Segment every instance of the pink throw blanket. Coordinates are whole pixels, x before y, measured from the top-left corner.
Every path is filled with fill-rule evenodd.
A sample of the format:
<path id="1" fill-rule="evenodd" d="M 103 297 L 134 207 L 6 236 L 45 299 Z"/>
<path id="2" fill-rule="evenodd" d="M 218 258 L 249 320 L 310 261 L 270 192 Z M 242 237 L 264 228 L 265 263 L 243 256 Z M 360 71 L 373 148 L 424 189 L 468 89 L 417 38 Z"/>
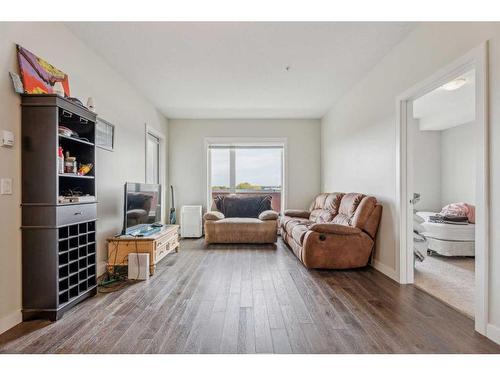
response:
<path id="1" fill-rule="evenodd" d="M 446 206 L 442 209 L 440 214 L 442 215 L 457 216 L 466 217 L 470 223 L 475 223 L 475 206 L 462 202 L 452 203 Z"/>

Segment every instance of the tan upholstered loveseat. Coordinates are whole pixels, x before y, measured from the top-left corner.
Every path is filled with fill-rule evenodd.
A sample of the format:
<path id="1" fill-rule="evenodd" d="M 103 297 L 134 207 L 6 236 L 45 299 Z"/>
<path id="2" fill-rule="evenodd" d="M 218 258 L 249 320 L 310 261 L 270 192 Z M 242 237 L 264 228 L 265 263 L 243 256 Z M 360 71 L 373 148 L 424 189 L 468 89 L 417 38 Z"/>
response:
<path id="1" fill-rule="evenodd" d="M 285 242 L 290 246 L 294 253 L 306 267 L 324 269 L 345 269 L 363 267 L 367 265 L 374 247 L 375 240 L 382 212 L 382 207 L 374 197 L 356 193 L 324 193 L 317 196 L 311 205 L 309 211 L 295 210 L 286 210 L 280 224 L 281 234 Z"/>
<path id="2" fill-rule="evenodd" d="M 260 197 L 248 197 L 233 195 L 217 197 L 219 206 L 214 202 L 210 211 L 204 214 L 204 223 L 205 241 L 207 244 L 220 243 L 254 243 L 258 244 L 273 243 L 277 242 L 278 222 L 278 215 L 275 211 L 271 210 L 271 196 L 263 196 L 262 202 L 254 201 Z M 238 207 L 240 202 L 245 206 L 243 210 L 239 210 Z M 223 204 L 231 201 L 232 207 Z"/>

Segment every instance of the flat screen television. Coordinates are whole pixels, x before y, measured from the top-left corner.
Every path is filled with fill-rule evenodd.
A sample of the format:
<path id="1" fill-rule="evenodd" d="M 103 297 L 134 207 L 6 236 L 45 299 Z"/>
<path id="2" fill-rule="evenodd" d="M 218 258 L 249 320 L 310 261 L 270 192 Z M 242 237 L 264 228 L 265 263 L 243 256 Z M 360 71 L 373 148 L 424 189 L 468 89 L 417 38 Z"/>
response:
<path id="1" fill-rule="evenodd" d="M 134 183 L 126 182 L 124 189 L 124 222 L 122 234 L 132 234 L 146 231 L 152 224 L 161 223 L 161 185 L 157 184 L 152 184 Z"/>

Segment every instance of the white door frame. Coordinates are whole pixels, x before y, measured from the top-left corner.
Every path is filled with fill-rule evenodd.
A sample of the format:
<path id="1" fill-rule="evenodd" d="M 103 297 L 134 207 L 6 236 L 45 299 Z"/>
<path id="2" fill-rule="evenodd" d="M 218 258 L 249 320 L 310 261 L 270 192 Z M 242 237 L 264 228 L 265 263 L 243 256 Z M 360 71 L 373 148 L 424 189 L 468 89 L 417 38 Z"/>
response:
<path id="1" fill-rule="evenodd" d="M 161 216 L 163 221 L 167 222 L 166 214 L 167 210 L 166 208 L 168 205 L 168 189 L 165 185 L 167 174 L 166 164 L 167 158 L 166 141 L 166 137 L 164 133 L 152 127 L 145 123 L 144 128 L 145 129 L 144 136 L 144 163 L 145 167 L 144 174 L 144 182 L 146 182 L 147 156 L 147 142 L 148 134 L 149 134 L 159 139 L 159 169 L 158 174 L 159 183 L 161 186 L 161 203 L 162 211 Z"/>
<path id="2" fill-rule="evenodd" d="M 397 157 L 396 176 L 397 195 L 396 199 L 397 213 L 399 227 L 396 232 L 396 249 L 399 249 L 399 279 L 401 284 L 414 283 L 413 246 L 413 208 L 410 202 L 412 192 L 408 189 L 412 174 L 413 157 L 410 151 L 411 141 L 408 137 L 408 105 L 415 99 L 439 87 L 450 80 L 471 69 L 475 69 L 476 103 L 476 189 L 475 276 L 475 329 L 485 336 L 488 321 L 489 225 L 489 156 L 488 105 L 488 44 L 486 41 L 468 53 L 421 82 L 415 85 L 397 97 L 396 102 L 397 119 L 396 134 Z"/>

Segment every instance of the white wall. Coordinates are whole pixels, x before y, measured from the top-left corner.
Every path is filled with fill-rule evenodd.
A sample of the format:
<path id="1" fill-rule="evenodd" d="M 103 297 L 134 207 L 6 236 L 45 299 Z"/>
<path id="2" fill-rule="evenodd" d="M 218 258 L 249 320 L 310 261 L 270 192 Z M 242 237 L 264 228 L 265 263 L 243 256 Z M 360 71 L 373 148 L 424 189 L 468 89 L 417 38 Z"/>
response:
<path id="1" fill-rule="evenodd" d="M 369 193 L 378 197 L 384 206 L 379 242 L 375 259 L 379 268 L 392 275 L 399 275 L 399 254 L 395 247 L 395 203 L 396 191 L 395 174 L 396 156 L 395 97 L 485 41 L 489 39 L 490 144 L 499 146 L 500 142 L 500 63 L 500 23 L 426 23 L 421 25 L 387 55 L 340 100 L 335 104 L 322 121 L 322 190 L 359 191 Z M 489 321 L 495 328 L 500 341 L 500 231 L 490 230 L 490 240 Z M 490 186 L 491 196 L 490 209 L 491 229 L 500 226 L 500 147 L 490 147 Z"/>
<path id="2" fill-rule="evenodd" d="M 169 180 L 175 187 L 177 210 L 183 205 L 196 204 L 206 206 L 204 164 L 204 142 L 206 137 L 240 137 L 287 138 L 288 186 L 288 208 L 308 208 L 313 198 L 320 190 L 320 120 L 169 120 Z"/>
<path id="3" fill-rule="evenodd" d="M 421 211 L 428 211 L 439 212 L 441 208 L 441 161 L 442 157 L 441 146 L 441 131 L 419 131 L 418 120 L 410 124 L 413 135 L 412 141 L 413 143 L 413 193 L 421 193 L 421 199 L 414 207 Z"/>
<path id="4" fill-rule="evenodd" d="M 428 211 L 439 212 L 445 205 L 456 202 L 466 202 L 470 204 L 475 204 L 475 142 L 474 123 L 465 124 L 440 131 L 420 131 L 416 122 L 412 126 L 413 134 L 413 154 L 414 166 L 413 183 L 414 187 L 413 191 L 421 194 L 421 200 L 414 207 L 421 211 Z"/>
<path id="5" fill-rule="evenodd" d="M 475 123 L 469 123 L 441 131 L 441 153 L 442 151 L 441 166 L 442 179 L 441 188 L 441 207 L 454 202 L 464 202 L 475 205 L 475 179 L 476 175 L 475 170 L 476 153 L 475 140 Z"/>
<path id="6" fill-rule="evenodd" d="M 0 196 L 0 300 L 0 333 L 20 320 L 21 298 L 21 247 L 20 224 L 20 163 L 21 159 L 20 140 L 20 97 L 13 92 L 8 72 L 13 71 L 17 72 L 16 43 L 20 44 L 69 74 L 71 94 L 85 101 L 88 96 L 94 96 L 98 115 L 116 125 L 115 134 L 115 152 L 110 152 L 98 149 L 96 164 L 98 195 L 98 262 L 106 261 L 105 238 L 120 231 L 122 223 L 122 189 L 125 181 L 145 181 L 145 142 L 144 129 L 146 123 L 163 134 L 167 132 L 167 120 L 146 100 L 139 95 L 134 88 L 127 84 L 125 78 L 119 75 L 91 50 L 74 36 L 62 23 L 0 23 L 0 111 L 1 115 L 0 128 L 15 132 L 16 143 L 13 149 L 0 148 L 0 176 L 13 178 L 14 194 L 10 196 Z"/>

